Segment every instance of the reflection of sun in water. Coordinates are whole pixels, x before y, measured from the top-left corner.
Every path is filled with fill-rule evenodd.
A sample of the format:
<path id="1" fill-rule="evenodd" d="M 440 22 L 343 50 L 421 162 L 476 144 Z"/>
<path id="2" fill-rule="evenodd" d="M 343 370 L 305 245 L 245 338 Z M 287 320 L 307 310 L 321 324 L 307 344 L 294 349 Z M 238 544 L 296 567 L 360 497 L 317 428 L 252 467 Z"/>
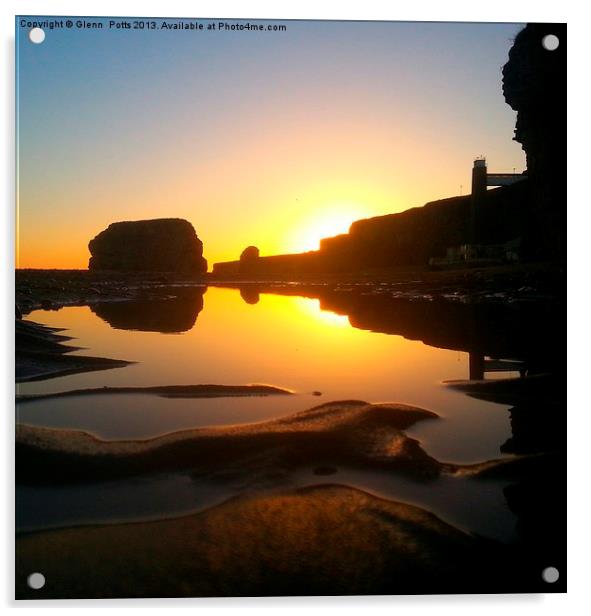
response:
<path id="1" fill-rule="evenodd" d="M 342 327 L 347 327 L 350 325 L 348 315 L 340 315 L 330 311 L 323 310 L 319 308 L 318 309 L 314 316 L 318 319 L 330 325 Z"/>
<path id="2" fill-rule="evenodd" d="M 369 216 L 367 210 L 361 205 L 354 203 L 339 203 L 333 205 L 322 207 L 312 212 L 297 226 L 293 235 L 292 242 L 295 250 L 302 251 L 318 250 L 322 239 L 349 232 L 350 225 L 355 221 Z"/>
<path id="3" fill-rule="evenodd" d="M 316 319 L 319 323 L 331 326 L 344 327 L 350 327 L 349 319 L 347 315 L 341 315 L 327 310 L 323 310 L 320 306 L 320 301 L 315 299 L 303 298 L 295 298 L 297 304 L 303 313 Z"/>

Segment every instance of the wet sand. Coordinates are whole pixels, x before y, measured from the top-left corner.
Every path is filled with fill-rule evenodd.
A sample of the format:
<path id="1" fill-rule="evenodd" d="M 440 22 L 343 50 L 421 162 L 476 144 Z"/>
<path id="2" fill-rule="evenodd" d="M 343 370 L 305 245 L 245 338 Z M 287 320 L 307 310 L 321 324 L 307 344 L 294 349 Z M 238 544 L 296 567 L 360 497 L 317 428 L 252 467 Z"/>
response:
<path id="1" fill-rule="evenodd" d="M 200 384 L 198 385 L 175 385 L 144 387 L 114 387 L 90 388 L 43 394 L 21 395 L 16 398 L 18 402 L 35 401 L 50 399 L 93 395 L 142 394 L 149 394 L 167 398 L 199 398 L 245 396 L 292 395 L 293 392 L 277 387 L 266 385 L 247 385 L 241 386 Z"/>
<path id="2" fill-rule="evenodd" d="M 74 430 L 59 430 L 23 425 L 17 427 L 16 438 L 17 480 L 31 483 L 81 481 L 93 481 L 158 472 L 189 470 L 212 477 L 243 475 L 255 477 L 266 474 L 282 475 L 299 466 L 313 464 L 317 466 L 340 463 L 356 467 L 390 468 L 421 478 L 436 477 L 442 466 L 422 449 L 418 441 L 405 435 L 404 430 L 418 421 L 437 418 L 436 414 L 427 410 L 400 404 L 370 404 L 360 401 L 341 401 L 322 405 L 286 417 L 254 424 L 205 428 L 177 432 L 151 439 L 127 441 L 103 441 L 87 433 Z"/>
<path id="3" fill-rule="evenodd" d="M 475 592 L 535 592 L 541 590 L 543 581 L 519 568 L 522 559 L 512 548 L 502 547 L 459 531 L 431 514 L 414 506 L 384 500 L 352 488 L 329 485 L 235 499 L 198 514 L 154 522 L 81 527 L 23 535 L 17 539 L 17 598 L 78 598 L 300 595 L 396 594 Z M 32 591 L 25 586 L 27 572 L 43 571 L 48 583 L 39 591 Z"/>
<path id="4" fill-rule="evenodd" d="M 17 430 L 17 480 L 20 485 L 85 485 L 117 478 L 159 476 L 164 472 L 182 471 L 199 481 L 210 481 L 212 485 L 241 484 L 246 494 L 192 515 L 146 522 L 109 523 L 17 534 L 17 597 L 22 598 L 235 596 L 489 592 L 546 592 L 540 573 L 544 561 L 563 566 L 561 544 L 541 542 L 549 523 L 560 522 L 560 495 L 556 490 L 563 469 L 560 456 L 532 455 L 461 466 L 435 460 L 402 431 L 418 421 L 437 420 L 437 415 L 425 409 L 396 404 L 374 405 L 359 401 L 341 401 L 257 424 L 188 430 L 142 441 L 102 441 L 84 432 L 19 426 Z M 442 475 L 475 481 L 501 477 L 511 482 L 506 493 L 518 516 L 526 516 L 525 539 L 509 545 L 471 535 L 415 506 L 387 500 L 348 486 L 322 485 L 290 489 L 291 476 L 303 468 L 318 470 L 318 478 L 342 468 L 397 474 L 417 484 L 433 482 Z M 24 585 L 27 573 L 41 569 L 49 582 L 40 592 L 30 590 Z M 563 583 L 550 590 L 564 591 Z"/>

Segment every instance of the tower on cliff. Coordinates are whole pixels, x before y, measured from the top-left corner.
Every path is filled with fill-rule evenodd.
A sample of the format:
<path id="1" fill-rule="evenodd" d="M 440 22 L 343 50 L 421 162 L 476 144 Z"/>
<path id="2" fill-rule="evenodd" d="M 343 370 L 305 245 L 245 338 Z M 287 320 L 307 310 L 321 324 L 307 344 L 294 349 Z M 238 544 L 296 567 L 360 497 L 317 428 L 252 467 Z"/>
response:
<path id="1" fill-rule="evenodd" d="M 471 199 L 470 210 L 470 244 L 475 245 L 479 243 L 481 234 L 480 231 L 481 227 L 482 211 L 487 190 L 487 169 L 486 160 L 483 156 L 474 160 L 472 175 Z"/>

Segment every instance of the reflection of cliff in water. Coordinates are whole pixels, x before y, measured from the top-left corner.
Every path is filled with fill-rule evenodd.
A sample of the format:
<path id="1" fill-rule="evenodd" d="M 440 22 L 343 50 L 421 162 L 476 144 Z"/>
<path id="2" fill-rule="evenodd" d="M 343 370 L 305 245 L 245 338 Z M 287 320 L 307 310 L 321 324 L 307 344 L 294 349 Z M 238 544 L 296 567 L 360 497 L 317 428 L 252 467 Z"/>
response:
<path id="1" fill-rule="evenodd" d="M 320 308 L 347 315 L 352 326 L 361 329 L 403 336 L 408 339 L 419 340 L 431 346 L 471 353 L 475 361 L 479 355 L 497 358 L 518 358 L 526 361 L 531 368 L 546 368 L 563 363 L 562 350 L 563 330 L 556 324 L 563 323 L 561 308 L 555 302 L 540 302 L 508 303 L 504 302 L 462 303 L 443 300 L 423 301 L 407 301 L 384 295 L 364 295 L 339 293 L 320 298 Z"/>
<path id="2" fill-rule="evenodd" d="M 564 306 L 557 301 L 493 302 L 462 303 L 442 300 L 424 301 L 411 301 L 380 295 L 327 291 L 318 297 L 321 308 L 347 315 L 352 326 L 366 330 L 404 336 L 432 346 L 468 352 L 470 356 L 470 379 L 483 379 L 488 364 L 502 363 L 484 359 L 484 357 L 521 359 L 529 374 L 547 373 L 532 379 L 516 379 L 517 383 L 531 384 L 528 394 L 501 398 L 478 396 L 484 399 L 513 406 L 509 409 L 512 435 L 500 448 L 504 454 L 535 454 L 529 461 L 530 467 L 522 469 L 504 490 L 508 507 L 516 514 L 519 544 L 531 560 L 531 571 L 541 571 L 541 565 L 557 566 L 562 576 L 565 570 L 564 530 L 566 526 L 564 446 L 566 442 L 565 421 L 566 406 Z"/>
<path id="3" fill-rule="evenodd" d="M 509 410 L 512 436 L 501 446 L 500 452 L 517 455 L 522 465 L 518 472 L 508 476 L 510 483 L 503 489 L 508 506 L 517 518 L 516 528 L 523 551 L 532 561 L 532 567 L 552 565 L 558 568 L 562 577 L 565 570 L 566 486 L 564 479 L 566 475 L 566 373 L 549 374 L 514 380 L 481 382 L 460 386 L 469 395 L 480 399 L 512 406 Z"/>
<path id="4" fill-rule="evenodd" d="M 196 288 L 177 288 L 173 290 L 165 297 L 149 297 L 119 302 L 109 302 L 99 303 L 91 306 L 91 310 L 113 328 L 118 329 L 167 333 L 178 333 L 188 331 L 195 325 L 198 314 L 203 310 L 203 297 L 206 287 Z"/>
<path id="5" fill-rule="evenodd" d="M 321 309 L 348 317 L 351 326 L 360 329 L 400 336 L 408 339 L 421 341 L 430 346 L 470 353 L 470 368 L 473 378 L 483 378 L 478 373 L 489 371 L 502 371 L 511 365 L 484 359 L 485 357 L 522 360 L 530 372 L 548 371 L 559 372 L 564 364 L 564 308 L 559 302 L 550 300 L 509 302 L 501 300 L 470 303 L 440 299 L 429 301 L 422 299 L 413 300 L 397 298 L 387 293 L 371 293 L 353 290 L 302 287 L 249 285 L 248 296 L 266 292 L 281 295 L 295 295 L 318 299 Z M 514 372 L 522 372 L 523 366 L 516 362 Z M 242 286 L 241 295 L 245 293 Z"/>

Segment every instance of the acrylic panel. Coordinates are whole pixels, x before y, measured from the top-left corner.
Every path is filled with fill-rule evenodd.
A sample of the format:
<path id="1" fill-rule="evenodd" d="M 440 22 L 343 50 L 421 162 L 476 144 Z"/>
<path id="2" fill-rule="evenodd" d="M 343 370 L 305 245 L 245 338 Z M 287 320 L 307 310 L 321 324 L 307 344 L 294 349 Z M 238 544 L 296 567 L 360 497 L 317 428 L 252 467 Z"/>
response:
<path id="1" fill-rule="evenodd" d="M 385 22 L 18 16 L 16 22 L 17 203 L 16 336 L 16 597 L 24 599 L 566 592 L 566 24 Z"/>

